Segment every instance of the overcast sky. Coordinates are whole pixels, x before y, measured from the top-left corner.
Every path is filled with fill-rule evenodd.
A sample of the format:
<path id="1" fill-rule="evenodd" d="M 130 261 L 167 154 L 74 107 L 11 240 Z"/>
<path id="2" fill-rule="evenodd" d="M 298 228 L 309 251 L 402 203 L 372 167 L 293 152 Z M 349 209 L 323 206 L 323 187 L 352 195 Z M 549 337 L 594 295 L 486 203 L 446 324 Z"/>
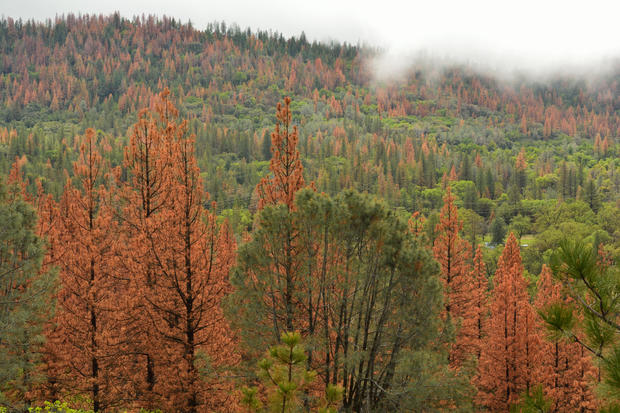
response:
<path id="1" fill-rule="evenodd" d="M 248 0 L 193 1 L 183 0 L 0 0 L 0 15 L 14 17 L 44 19 L 65 13 L 111 13 L 118 10 L 125 17 L 143 14 L 167 15 L 190 21 L 199 29 L 216 20 L 237 23 L 243 28 L 276 30 L 288 36 L 297 35 L 304 31 L 309 39 L 370 43 L 389 50 L 382 64 L 391 67 L 403 65 L 402 55 L 413 55 L 423 51 L 434 56 L 455 59 L 468 62 L 514 69 L 537 70 L 550 68 L 594 66 L 620 58 L 620 0 L 434 0 L 416 1 L 376 0 L 372 2 L 343 0 L 270 1 Z"/>

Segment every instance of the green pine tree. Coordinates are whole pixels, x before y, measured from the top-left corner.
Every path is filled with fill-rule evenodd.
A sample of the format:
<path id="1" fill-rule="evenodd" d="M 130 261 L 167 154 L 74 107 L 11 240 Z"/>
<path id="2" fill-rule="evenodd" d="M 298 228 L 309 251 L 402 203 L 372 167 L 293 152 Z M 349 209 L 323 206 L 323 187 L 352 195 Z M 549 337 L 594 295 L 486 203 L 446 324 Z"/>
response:
<path id="1" fill-rule="evenodd" d="M 490 230 L 492 237 L 491 243 L 495 244 L 502 244 L 506 235 L 506 222 L 500 217 L 498 217 L 493 220 L 490 227 Z"/>
<path id="2" fill-rule="evenodd" d="M 56 279 L 54 272 L 42 272 L 42 264 L 45 253 L 44 242 L 36 234 L 37 216 L 32 206 L 23 199 L 19 185 L 6 185 L 0 180 L 0 406 L 7 406 L 11 409 L 23 409 L 27 402 L 26 395 L 29 389 L 42 378 L 37 370 L 40 360 L 40 348 L 44 341 L 43 332 L 44 323 L 51 317 L 52 300 Z"/>
<path id="3" fill-rule="evenodd" d="M 259 214 L 250 241 L 240 246 L 237 266 L 230 280 L 236 289 L 227 302 L 232 324 L 237 327 L 248 355 L 255 358 L 255 351 L 279 340 L 282 332 L 287 330 L 287 314 L 291 314 L 291 323 L 308 344 L 307 368 L 317 371 L 323 385 L 335 384 L 343 386 L 343 408 L 352 411 L 392 411 L 427 406 L 441 406 L 468 398 L 463 371 L 453 375 L 447 367 L 446 338 L 439 335 L 444 329 L 439 314 L 442 304 L 441 285 L 437 275 L 437 267 L 427 251 L 410 231 L 406 222 L 373 197 L 348 190 L 334 198 L 305 189 L 297 192 L 294 210 L 281 205 L 265 207 Z M 287 266 L 280 239 L 287 233 L 295 234 L 293 246 L 296 253 L 294 266 Z"/>
<path id="4" fill-rule="evenodd" d="M 548 327 L 554 334 L 554 339 L 559 340 L 564 339 L 577 342 L 592 353 L 598 360 L 603 373 L 601 392 L 611 402 L 620 400 L 620 265 L 607 263 L 600 259 L 596 251 L 580 241 L 563 240 L 560 244 L 559 250 L 552 256 L 552 268 L 555 276 L 563 285 L 571 297 L 574 304 L 553 304 L 543 310 L 542 316 Z"/>
<path id="5" fill-rule="evenodd" d="M 302 344 L 301 335 L 297 332 L 284 332 L 280 338 L 281 344 L 272 346 L 265 357 L 258 363 L 259 369 L 259 376 L 266 392 L 267 405 L 264 407 L 258 396 L 258 387 L 242 388 L 242 403 L 251 411 L 258 412 L 262 411 L 282 413 L 304 411 L 312 411 L 320 413 L 336 413 L 342 397 L 342 387 L 335 385 L 328 385 L 324 396 L 310 408 L 304 397 L 316 377 L 316 372 L 306 369 L 307 354 Z"/>

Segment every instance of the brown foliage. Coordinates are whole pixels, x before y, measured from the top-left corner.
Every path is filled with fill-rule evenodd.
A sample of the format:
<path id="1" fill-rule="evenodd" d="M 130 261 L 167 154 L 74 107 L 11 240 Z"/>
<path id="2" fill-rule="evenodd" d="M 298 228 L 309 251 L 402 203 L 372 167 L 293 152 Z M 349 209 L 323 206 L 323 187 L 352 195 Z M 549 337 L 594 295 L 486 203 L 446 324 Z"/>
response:
<path id="1" fill-rule="evenodd" d="M 526 281 L 523 276 L 523 268 L 518 243 L 512 232 L 508 238 L 506 245 L 498 262 L 490 306 L 490 316 L 486 326 L 486 337 L 482 346 L 479 367 L 478 385 L 479 389 L 478 402 L 492 411 L 502 412 L 509 411 L 511 405 L 518 401 L 521 393 L 528 390 L 541 381 L 542 346 L 538 318 L 529 300 Z"/>
<path id="2" fill-rule="evenodd" d="M 289 209 L 293 209 L 295 193 L 305 185 L 303 170 L 297 145 L 299 140 L 297 126 L 291 126 L 290 98 L 286 97 L 283 105 L 278 102 L 276 116 L 277 120 L 274 132 L 271 135 L 272 143 L 271 147 L 272 157 L 270 164 L 271 177 L 262 179 L 257 188 L 260 197 L 259 204 L 259 210 L 266 205 L 275 205 L 281 202 L 287 205 Z"/>
<path id="3" fill-rule="evenodd" d="M 149 406 L 160 406 L 186 412 L 223 409 L 230 404 L 228 392 L 230 383 L 225 380 L 214 380 L 218 367 L 236 362 L 232 333 L 224 319 L 220 305 L 223 297 L 229 290 L 228 273 L 234 261 L 236 244 L 227 225 L 218 224 L 214 213 L 203 209 L 208 197 L 204 190 L 194 155 L 194 141 L 187 131 L 187 121 L 177 122 L 178 113 L 168 98 L 166 89 L 155 101 L 153 113 L 144 112 L 135 127 L 126 158 L 126 166 L 131 167 L 132 179 L 123 192 L 125 199 L 125 235 L 130 246 L 127 258 L 131 286 L 126 305 L 130 316 L 127 320 L 133 335 L 129 342 L 135 355 L 134 392 Z"/>

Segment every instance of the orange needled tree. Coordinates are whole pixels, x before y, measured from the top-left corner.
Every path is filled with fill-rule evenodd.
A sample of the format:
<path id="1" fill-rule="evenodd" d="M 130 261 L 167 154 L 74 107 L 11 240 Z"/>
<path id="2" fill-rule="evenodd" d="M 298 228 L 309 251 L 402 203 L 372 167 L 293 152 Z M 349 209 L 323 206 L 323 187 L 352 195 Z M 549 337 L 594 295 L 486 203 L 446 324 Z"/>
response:
<path id="1" fill-rule="evenodd" d="M 62 245 L 61 251 L 53 249 L 57 255 L 54 262 L 59 266 L 61 286 L 58 296 L 58 308 L 55 317 L 56 328 L 50 332 L 50 343 L 47 347 L 51 353 L 48 361 L 53 364 L 63 395 L 88 395 L 89 402 L 87 407 L 95 411 L 103 411 L 119 404 L 122 399 L 122 379 L 118 374 L 118 366 L 124 362 L 118 334 L 120 327 L 117 316 L 118 300 L 115 275 L 119 248 L 118 239 L 118 228 L 106 203 L 107 192 L 102 185 L 106 166 L 97 149 L 96 131 L 88 128 L 81 142 L 79 159 L 74 163 L 75 186 L 68 180 L 60 202 L 58 226 L 53 236 L 53 243 Z"/>
<path id="2" fill-rule="evenodd" d="M 160 354 L 165 360 L 162 350 L 155 347 L 160 343 L 150 322 L 149 310 L 145 298 L 145 291 L 154 288 L 157 277 L 156 265 L 151 249 L 152 243 L 160 238 L 160 233 L 166 229 L 162 213 L 170 207 L 172 192 L 172 161 L 173 139 L 169 123 L 176 114 L 176 110 L 168 98 L 169 92 L 165 91 L 151 99 L 151 109 L 142 109 L 138 115 L 138 121 L 133 126 L 128 145 L 125 149 L 123 171 L 127 176 L 125 181 L 119 182 L 119 214 L 122 224 L 123 243 L 128 246 L 123 252 L 122 265 L 128 287 L 123 305 L 126 344 L 133 360 L 127 367 L 127 375 L 132 381 L 132 398 L 138 401 L 141 407 L 152 409 L 156 408 L 160 398 L 155 387 L 160 371 L 155 368 L 163 363 L 157 360 Z M 119 181 L 122 174 L 119 170 Z"/>
<path id="3" fill-rule="evenodd" d="M 543 353 L 542 366 L 544 375 L 543 380 L 546 395 L 552 400 L 552 412 L 564 412 L 568 411 L 585 412 L 593 412 L 597 410 L 597 404 L 593 393 L 590 388 L 594 381 L 596 372 L 589 353 L 579 343 L 563 341 L 548 341 L 543 343 Z M 535 306 L 538 311 L 543 311 L 551 305 L 563 302 L 569 304 L 570 300 L 562 295 L 560 284 L 554 282 L 551 270 L 544 264 L 537 285 L 537 293 Z"/>
<path id="4" fill-rule="evenodd" d="M 126 207 L 128 236 L 132 245 L 131 267 L 134 271 L 132 283 L 136 300 L 128 305 L 134 314 L 132 324 L 140 335 L 134 354 L 147 354 L 147 373 L 144 399 L 148 405 L 157 404 L 182 412 L 190 412 L 222 410 L 229 406 L 230 384 L 225 380 L 215 380 L 219 368 L 238 361 L 233 342 L 234 336 L 222 314 L 221 300 L 229 292 L 228 273 L 234 262 L 236 244 L 227 224 L 218 224 L 214 210 L 206 212 L 204 206 L 209 197 L 204 191 L 194 153 L 194 137 L 189 135 L 186 121 L 178 122 L 178 112 L 168 97 L 169 93 L 166 89 L 156 98 L 154 114 L 145 113 L 136 125 L 127 155 L 127 164 L 132 166 L 133 179 L 126 190 Z M 144 375 L 137 374 L 139 385 Z"/>
<path id="5" fill-rule="evenodd" d="M 467 355 L 473 354 L 479 360 L 484 336 L 484 327 L 488 317 L 489 300 L 488 291 L 488 281 L 486 271 L 486 266 L 483 260 L 481 248 L 478 245 L 473 261 L 473 265 L 471 269 L 468 292 L 469 302 L 463 317 L 462 332 L 460 336 L 462 345 L 465 350 Z"/>
<path id="6" fill-rule="evenodd" d="M 265 205 L 275 205 L 281 202 L 287 205 L 289 209 L 293 209 L 295 193 L 305 185 L 303 170 L 297 145 L 299 140 L 297 126 L 291 126 L 290 97 L 285 97 L 283 106 L 280 102 L 277 106 L 275 131 L 271 134 L 271 147 L 272 157 L 270 163 L 270 169 L 272 176 L 263 178 L 257 187 L 259 198 L 258 208 L 262 209 Z"/>
<path id="7" fill-rule="evenodd" d="M 478 402 L 492 411 L 509 411 L 512 404 L 517 402 L 522 392 L 526 392 L 541 381 L 542 344 L 539 335 L 538 319 L 529 300 L 526 281 L 523 276 L 523 268 L 518 244 L 515 236 L 511 232 L 498 262 L 490 305 L 490 315 L 485 330 L 485 339 L 482 346 L 477 382 L 479 389 Z"/>
<path id="8" fill-rule="evenodd" d="M 460 237 L 459 232 L 463 225 L 458 218 L 458 212 L 449 185 L 444 198 L 444 204 L 440 213 L 440 221 L 436 227 L 437 236 L 433 246 L 433 253 L 441 268 L 441 278 L 443 282 L 445 295 L 444 316 L 448 322 L 458 325 L 468 316 L 474 303 L 470 294 L 473 284 L 470 276 L 471 270 L 469 265 L 470 253 L 470 247 L 467 242 Z M 457 332 L 456 341 L 451 350 L 449 356 L 451 366 L 458 367 L 467 358 L 471 344 L 468 338 L 476 335 L 473 331 L 465 331 L 471 326 L 462 324 Z"/>

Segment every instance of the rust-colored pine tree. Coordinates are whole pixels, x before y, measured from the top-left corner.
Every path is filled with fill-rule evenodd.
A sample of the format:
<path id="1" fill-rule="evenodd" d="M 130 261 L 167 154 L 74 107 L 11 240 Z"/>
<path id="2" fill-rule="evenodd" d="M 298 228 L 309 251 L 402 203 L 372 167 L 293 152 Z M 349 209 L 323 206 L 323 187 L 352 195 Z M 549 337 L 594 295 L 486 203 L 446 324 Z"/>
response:
<path id="1" fill-rule="evenodd" d="M 187 121 L 178 122 L 178 112 L 167 97 L 169 92 L 165 91 L 156 98 L 153 112 L 144 112 L 136 126 L 127 152 L 126 163 L 133 178 L 124 190 L 126 237 L 132 246 L 128 258 L 133 296 L 126 301 L 129 312 L 128 325 L 140 339 L 130 342 L 135 356 L 134 387 L 143 405 L 184 412 L 212 411 L 226 409 L 230 404 L 230 383 L 220 379 L 216 385 L 215 374 L 223 366 L 238 361 L 233 344 L 234 338 L 221 310 L 221 299 L 229 292 L 228 273 L 234 261 L 236 245 L 227 225 L 217 223 L 215 213 L 203 209 L 209 197 L 204 191 L 194 153 L 194 137 L 189 135 Z"/>
<path id="2" fill-rule="evenodd" d="M 118 231 L 110 210 L 105 202 L 108 193 L 103 186 L 105 164 L 97 149 L 96 131 L 88 129 L 82 139 L 79 158 L 74 164 L 75 185 L 68 179 L 61 199 L 58 228 L 54 231 L 54 243 L 62 246 L 51 250 L 57 255 L 54 260 L 60 270 L 61 288 L 57 296 L 58 308 L 55 317 L 55 328 L 49 333 L 50 339 L 48 362 L 57 376 L 52 378 L 56 388 L 50 391 L 56 392 L 60 389 L 61 397 L 86 395 L 89 402 L 87 407 L 95 411 L 104 411 L 118 404 L 123 398 L 123 380 L 118 373 L 118 367 L 124 360 L 117 335 L 120 327 L 117 317 L 118 301 L 118 285 L 116 280 L 118 249 Z"/>
<path id="3" fill-rule="evenodd" d="M 162 367 L 166 374 L 160 381 L 165 386 L 161 391 L 169 407 L 182 412 L 194 413 L 207 410 L 211 411 L 224 408 L 231 403 L 225 390 L 227 384 L 215 375 L 203 380 L 200 373 L 201 366 L 215 368 L 235 362 L 234 337 L 223 315 L 221 301 L 225 294 L 229 292 L 228 274 L 234 262 L 236 245 L 227 225 L 218 225 L 214 211 L 205 211 L 203 206 L 209 197 L 202 190 L 203 185 L 195 158 L 193 137 L 187 137 L 187 122 L 175 126 L 172 199 L 170 206 L 162 211 L 162 223 L 167 228 L 150 241 L 149 252 L 154 259 L 157 277 L 153 288 L 145 288 L 144 292 L 149 316 L 158 336 L 163 340 L 166 362 Z"/>
<path id="4" fill-rule="evenodd" d="M 477 382 L 479 390 L 477 401 L 491 411 L 500 412 L 509 411 L 512 404 L 517 402 L 522 392 L 528 391 L 542 379 L 540 366 L 542 358 L 542 346 L 537 318 L 529 299 L 526 281 L 523 276 L 523 268 L 518 244 L 515 236 L 512 232 L 499 259 L 495 275 L 488 321 L 485 325 L 485 338 L 482 345 Z"/>
<path id="5" fill-rule="evenodd" d="M 417 238 L 421 238 L 424 234 L 424 225 L 426 218 L 418 211 L 414 211 L 408 221 L 408 226 L 411 233 Z"/>
<path id="6" fill-rule="evenodd" d="M 457 332 L 456 341 L 450 352 L 449 358 L 452 366 L 457 367 L 468 357 L 471 343 L 469 338 L 475 336 L 475 332 L 466 330 L 470 328 L 470 324 L 463 324 L 463 319 L 470 314 L 473 303 L 470 292 L 472 285 L 469 262 L 470 258 L 470 247 L 467 242 L 460 237 L 459 232 L 463 225 L 458 218 L 458 212 L 449 185 L 444 198 L 444 204 L 440 213 L 440 220 L 435 229 L 437 235 L 433 247 L 433 253 L 441 268 L 441 276 L 444 286 L 445 303 L 444 314 L 447 321 L 456 325 L 461 324 Z"/>
<path id="7" fill-rule="evenodd" d="M 145 290 L 153 287 L 156 278 L 155 263 L 150 250 L 151 240 L 157 239 L 160 232 L 164 230 L 161 212 L 169 208 L 172 188 L 172 153 L 173 137 L 168 126 L 171 117 L 176 116 L 176 110 L 168 98 L 169 92 L 165 90 L 151 101 L 152 110 L 145 109 L 141 110 L 125 151 L 124 167 L 128 176 L 126 181 L 120 183 L 119 200 L 121 212 L 123 241 L 127 247 L 123 252 L 123 269 L 128 287 L 123 305 L 125 320 L 126 343 L 133 360 L 128 366 L 127 375 L 132 381 L 132 396 L 143 408 L 156 409 L 159 398 L 155 393 L 155 383 L 159 380 L 155 368 L 157 355 L 164 354 L 156 347 L 159 342 L 148 322 L 147 306 L 144 297 Z"/>
<path id="8" fill-rule="evenodd" d="M 525 171 L 527 167 L 527 164 L 525 150 L 523 147 L 518 154 L 516 158 L 515 164 L 515 168 L 519 171 Z"/>
<path id="9" fill-rule="evenodd" d="M 470 274 L 469 286 L 467 294 L 469 301 L 464 314 L 462 324 L 461 343 L 466 352 L 466 355 L 474 354 L 477 359 L 480 359 L 481 350 L 484 334 L 484 327 L 488 314 L 488 281 L 486 273 L 486 266 L 483 260 L 481 248 L 478 245 L 473 261 L 473 265 Z"/>
<path id="10" fill-rule="evenodd" d="M 283 106 L 280 102 L 277 106 L 275 131 L 271 134 L 271 146 L 272 158 L 270 162 L 270 169 L 272 176 L 263 178 L 257 187 L 259 198 L 258 208 L 262 209 L 265 205 L 274 205 L 281 202 L 287 205 L 289 209 L 293 209 L 295 193 L 305 185 L 303 170 L 297 145 L 299 140 L 297 126 L 291 126 L 290 97 L 285 97 Z"/>
<path id="11" fill-rule="evenodd" d="M 521 120 L 521 131 L 523 135 L 527 135 L 528 133 L 527 124 L 527 120 L 525 114 L 523 114 Z"/>
<path id="12" fill-rule="evenodd" d="M 596 372 L 589 353 L 578 343 L 562 341 L 548 341 L 543 344 L 543 353 L 542 366 L 544 375 L 543 380 L 546 395 L 552 400 L 552 412 L 594 412 L 597 408 L 596 400 L 590 387 L 594 381 Z M 555 303 L 571 301 L 566 297 L 562 295 L 560 284 L 554 282 L 551 270 L 544 264 L 537 285 L 537 294 L 535 304 L 537 310 L 542 311 L 547 307 Z"/>

